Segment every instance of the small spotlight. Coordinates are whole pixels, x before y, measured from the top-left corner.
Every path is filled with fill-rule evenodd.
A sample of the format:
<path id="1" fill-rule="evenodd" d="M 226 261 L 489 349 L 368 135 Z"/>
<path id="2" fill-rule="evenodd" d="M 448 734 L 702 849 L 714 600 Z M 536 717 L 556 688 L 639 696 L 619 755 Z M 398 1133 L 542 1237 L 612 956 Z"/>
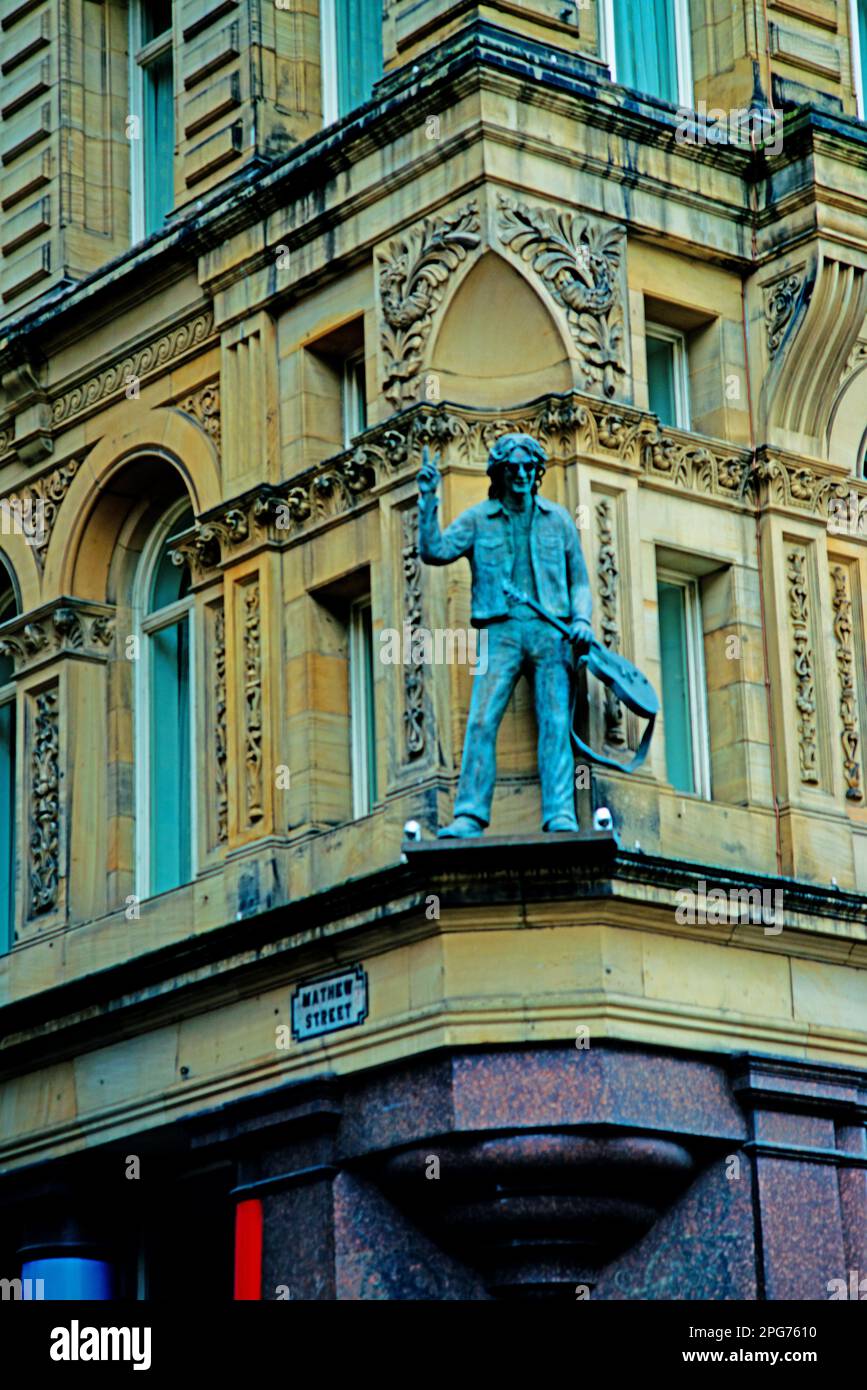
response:
<path id="1" fill-rule="evenodd" d="M 421 825 L 415 820 L 408 820 L 403 827 L 403 836 L 406 841 L 413 842 L 421 841 Z"/>
<path id="2" fill-rule="evenodd" d="M 593 819 L 593 828 L 598 831 L 612 830 L 614 825 L 612 813 L 607 807 L 600 807 L 594 812 Z"/>

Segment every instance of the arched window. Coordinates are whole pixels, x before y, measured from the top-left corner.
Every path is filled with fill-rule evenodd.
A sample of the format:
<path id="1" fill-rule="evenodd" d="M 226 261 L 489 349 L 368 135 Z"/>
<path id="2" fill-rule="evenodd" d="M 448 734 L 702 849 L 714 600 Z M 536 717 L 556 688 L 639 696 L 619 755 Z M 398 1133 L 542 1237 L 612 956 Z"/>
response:
<path id="1" fill-rule="evenodd" d="M 16 864 L 15 843 L 16 761 L 16 708 L 12 658 L 0 654 L 0 952 L 8 951 L 12 945 L 14 929 L 14 897 Z M 0 559 L 0 626 L 16 615 L 18 607 L 12 578 Z"/>
<path id="2" fill-rule="evenodd" d="M 150 896 L 189 882 L 193 873 L 194 810 L 192 740 L 193 719 L 192 644 L 192 601 L 188 566 L 175 566 L 169 554 L 176 536 L 193 524 L 194 515 L 186 499 L 169 508 L 143 550 L 139 568 L 136 602 L 139 632 L 138 687 L 136 705 L 137 779 L 138 890 L 141 896 Z"/>

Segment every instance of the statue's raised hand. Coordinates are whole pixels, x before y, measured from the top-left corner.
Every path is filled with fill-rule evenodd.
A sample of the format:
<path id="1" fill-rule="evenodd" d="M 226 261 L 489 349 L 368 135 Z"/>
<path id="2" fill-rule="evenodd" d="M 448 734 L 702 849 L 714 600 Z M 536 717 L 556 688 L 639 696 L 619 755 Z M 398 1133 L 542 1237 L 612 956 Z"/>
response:
<path id="1" fill-rule="evenodd" d="M 419 493 L 424 497 L 431 497 L 436 494 L 440 480 L 440 475 L 437 465 L 440 457 L 437 453 L 432 459 L 429 453 L 428 447 L 424 446 L 422 456 L 422 464 L 417 477 Z"/>

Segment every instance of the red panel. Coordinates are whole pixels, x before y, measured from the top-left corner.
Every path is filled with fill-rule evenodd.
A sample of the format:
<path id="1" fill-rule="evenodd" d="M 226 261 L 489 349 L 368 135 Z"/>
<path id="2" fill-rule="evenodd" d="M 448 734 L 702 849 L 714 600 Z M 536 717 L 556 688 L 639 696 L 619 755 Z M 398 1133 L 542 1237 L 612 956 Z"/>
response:
<path id="1" fill-rule="evenodd" d="M 239 1202 L 236 1208 L 235 1237 L 235 1267 L 234 1300 L 262 1300 L 262 1240 L 263 1226 L 262 1203 L 257 1199 L 247 1199 Z"/>

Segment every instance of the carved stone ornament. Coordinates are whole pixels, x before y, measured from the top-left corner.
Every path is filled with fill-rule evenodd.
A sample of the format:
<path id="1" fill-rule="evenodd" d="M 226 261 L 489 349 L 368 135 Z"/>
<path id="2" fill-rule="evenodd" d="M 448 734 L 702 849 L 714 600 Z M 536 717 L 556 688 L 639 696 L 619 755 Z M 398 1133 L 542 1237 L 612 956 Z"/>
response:
<path id="1" fill-rule="evenodd" d="M 853 636 L 852 604 L 849 568 L 842 565 L 832 565 L 831 570 L 832 592 L 832 605 L 834 613 L 833 627 L 840 694 L 839 705 L 843 770 L 846 784 L 846 798 L 855 802 L 864 799 L 859 755 L 860 741 L 857 694 L 855 684 L 855 654 Z"/>
<path id="2" fill-rule="evenodd" d="M 818 784 L 818 759 L 817 718 L 814 677 L 814 660 L 810 639 L 809 625 L 810 621 L 806 552 L 802 549 L 791 549 L 787 555 L 787 576 L 789 588 L 789 612 L 792 641 L 795 703 L 797 712 L 798 744 L 801 781 L 806 784 Z"/>
<path id="3" fill-rule="evenodd" d="M 262 706 L 262 669 L 260 615 L 260 588 L 258 582 L 245 586 L 243 598 L 244 725 L 245 805 L 247 823 L 252 824 L 261 819 L 264 813 L 263 799 Z"/>
<path id="4" fill-rule="evenodd" d="M 40 570 L 44 568 L 45 557 L 60 507 L 80 466 L 78 460 L 70 460 L 20 490 L 0 500 L 0 504 L 11 516 L 14 522 L 16 517 L 21 517 L 23 536 L 32 547 Z"/>
<path id="5" fill-rule="evenodd" d="M 425 747 L 424 702 L 425 668 L 423 651 L 419 650 L 420 643 L 410 643 L 411 664 L 404 666 L 404 723 L 406 756 L 411 759 L 421 756 Z M 404 602 L 405 622 L 409 624 L 410 632 L 414 632 L 422 625 L 421 564 L 417 546 L 418 524 L 418 510 L 414 506 L 402 514 L 402 562 L 404 586 Z"/>
<path id="6" fill-rule="evenodd" d="M 215 611 L 213 628 L 214 658 L 213 694 L 214 698 L 214 760 L 216 779 L 216 830 L 218 843 L 223 844 L 228 842 L 228 782 L 227 759 L 227 698 L 226 675 L 225 614 L 222 602 Z"/>
<path id="7" fill-rule="evenodd" d="M 588 389 L 599 389 L 609 398 L 617 394 L 627 372 L 624 358 L 625 332 L 621 268 L 625 239 L 623 227 L 597 223 L 579 215 L 548 208 L 533 208 L 513 203 L 500 194 L 499 234 L 502 241 L 531 265 L 557 304 L 564 309 Z"/>
<path id="8" fill-rule="evenodd" d="M 464 209 L 442 218 L 430 218 L 389 244 L 387 250 L 378 253 L 380 302 L 382 318 L 381 339 L 386 372 L 383 388 L 386 398 L 397 408 L 416 399 L 424 346 L 430 333 L 433 315 L 441 301 L 449 275 L 480 243 L 478 208 L 472 201 Z"/>
<path id="9" fill-rule="evenodd" d="M 158 335 L 145 345 L 83 380 L 54 399 L 52 407 L 52 421 L 55 428 L 98 406 L 113 396 L 131 389 L 132 384 L 148 378 L 199 346 L 210 337 L 213 331 L 213 312 L 206 308 L 184 322 Z"/>
<path id="10" fill-rule="evenodd" d="M 59 853 L 60 839 L 59 693 L 55 685 L 29 697 L 31 728 L 29 818 L 29 916 L 34 917 L 53 910 L 57 906 L 60 871 Z"/>
<path id="11" fill-rule="evenodd" d="M 778 351 L 797 306 L 800 292 L 804 282 L 804 275 L 787 275 L 764 289 L 764 301 L 768 351 L 770 358 Z"/>
<path id="12" fill-rule="evenodd" d="M 218 451 L 220 450 L 221 438 L 220 392 L 218 383 L 210 382 L 179 402 L 180 409 L 193 417 L 212 440 Z"/>
<path id="13" fill-rule="evenodd" d="M 105 660 L 113 641 L 115 623 L 114 610 L 104 605 L 70 598 L 61 598 L 4 624 L 0 638 L 0 655 L 13 658 L 16 675 L 64 656 L 77 655 L 93 660 Z"/>
<path id="14" fill-rule="evenodd" d="M 619 653 L 621 646 L 618 613 L 618 573 L 614 523 L 614 501 L 604 496 L 595 505 L 598 538 L 597 581 L 600 605 L 598 624 L 599 635 L 606 648 Z M 623 747 L 626 742 L 624 709 L 611 689 L 605 686 L 605 742 L 613 747 Z"/>

